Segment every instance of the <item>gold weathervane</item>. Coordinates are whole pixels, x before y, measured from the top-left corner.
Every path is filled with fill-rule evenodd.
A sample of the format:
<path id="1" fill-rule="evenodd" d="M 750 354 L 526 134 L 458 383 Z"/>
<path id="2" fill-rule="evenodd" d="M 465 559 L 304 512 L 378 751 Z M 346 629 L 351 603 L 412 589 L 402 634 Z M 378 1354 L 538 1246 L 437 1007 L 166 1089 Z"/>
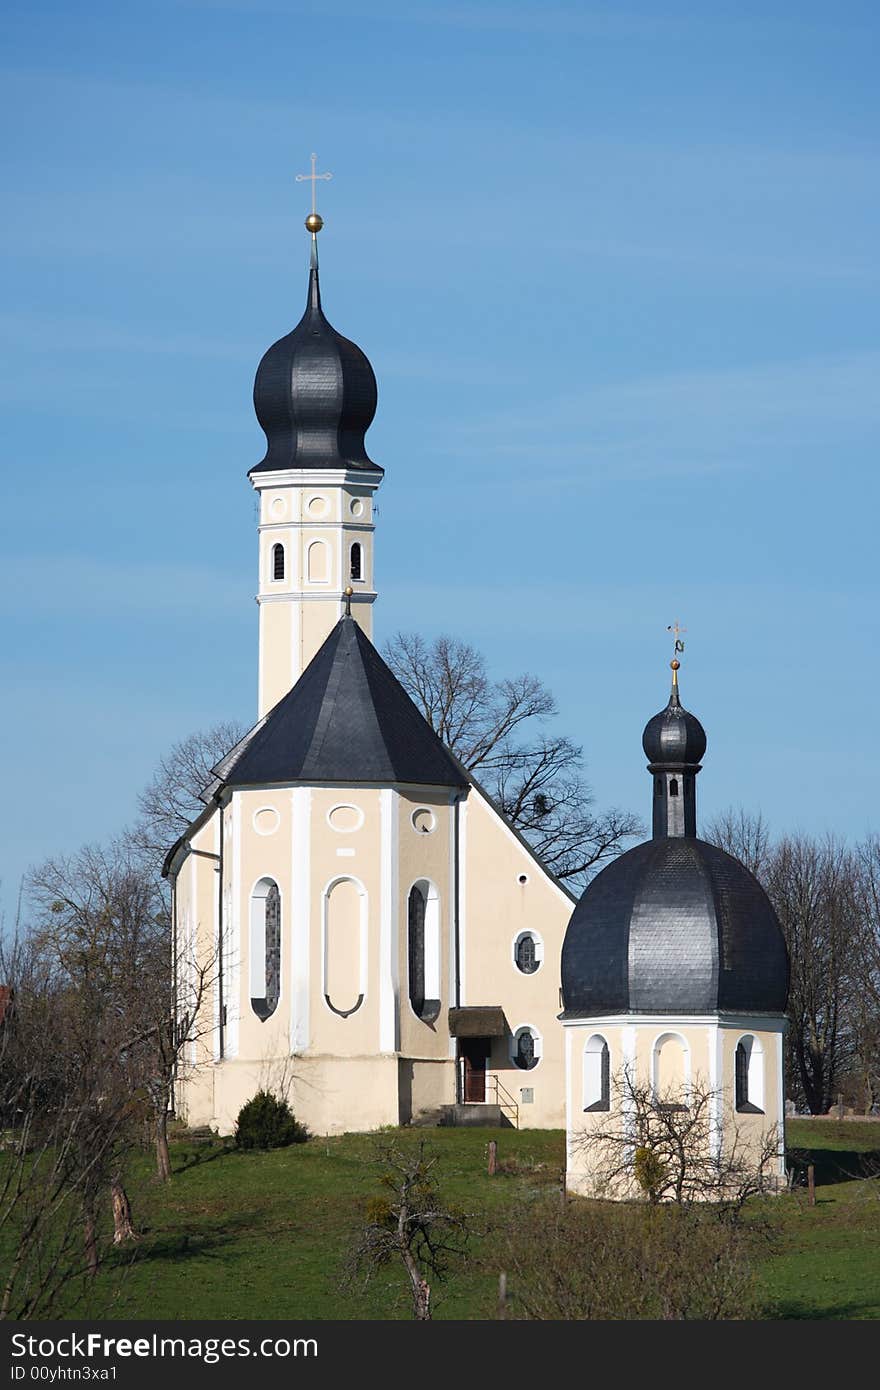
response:
<path id="1" fill-rule="evenodd" d="M 310 214 L 305 218 L 305 225 L 308 231 L 314 236 L 323 228 L 323 220 L 316 210 L 316 183 L 320 180 L 329 181 L 333 177 L 331 172 L 321 173 L 316 173 L 317 155 L 313 152 L 310 157 L 311 163 L 311 172 L 307 174 L 298 174 L 294 177 L 296 182 L 310 181 L 312 186 L 312 206 Z"/>
<path id="2" fill-rule="evenodd" d="M 667 626 L 667 632 L 674 634 L 674 656 L 670 664 L 673 674 L 673 686 L 677 686 L 677 674 L 680 667 L 680 663 L 678 659 L 678 655 L 684 652 L 684 644 L 681 635 L 688 630 L 680 626 L 678 619 L 672 624 Z"/>

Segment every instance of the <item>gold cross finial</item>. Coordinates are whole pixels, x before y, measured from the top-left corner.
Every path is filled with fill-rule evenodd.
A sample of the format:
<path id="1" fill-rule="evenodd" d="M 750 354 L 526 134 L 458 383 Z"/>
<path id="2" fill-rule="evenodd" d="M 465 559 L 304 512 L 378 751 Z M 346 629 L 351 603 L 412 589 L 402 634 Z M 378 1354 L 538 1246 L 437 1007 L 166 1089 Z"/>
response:
<path id="1" fill-rule="evenodd" d="M 317 155 L 313 152 L 310 157 L 311 163 L 311 172 L 307 174 L 296 174 L 295 182 L 310 181 L 312 186 L 312 201 L 311 212 L 306 219 L 306 227 L 314 236 L 323 227 L 323 220 L 317 212 L 316 203 L 316 183 L 320 180 L 329 181 L 333 177 L 331 173 L 316 173 Z"/>

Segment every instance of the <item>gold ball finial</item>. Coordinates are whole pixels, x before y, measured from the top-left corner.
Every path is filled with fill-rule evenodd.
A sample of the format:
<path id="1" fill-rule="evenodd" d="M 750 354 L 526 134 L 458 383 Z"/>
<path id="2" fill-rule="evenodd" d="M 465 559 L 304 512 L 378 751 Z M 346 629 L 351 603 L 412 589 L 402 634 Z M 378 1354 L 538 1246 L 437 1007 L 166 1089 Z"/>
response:
<path id="1" fill-rule="evenodd" d="M 322 218 L 317 212 L 312 212 L 305 218 L 305 226 L 308 231 L 314 235 L 318 233 L 323 227 L 324 223 Z"/>
<path id="2" fill-rule="evenodd" d="M 354 591 L 352 586 L 348 585 L 344 591 L 344 595 L 349 598 L 353 595 Z"/>
<path id="3" fill-rule="evenodd" d="M 678 671 L 680 668 L 680 662 L 676 659 L 674 659 L 670 662 L 670 666 L 673 671 Z"/>

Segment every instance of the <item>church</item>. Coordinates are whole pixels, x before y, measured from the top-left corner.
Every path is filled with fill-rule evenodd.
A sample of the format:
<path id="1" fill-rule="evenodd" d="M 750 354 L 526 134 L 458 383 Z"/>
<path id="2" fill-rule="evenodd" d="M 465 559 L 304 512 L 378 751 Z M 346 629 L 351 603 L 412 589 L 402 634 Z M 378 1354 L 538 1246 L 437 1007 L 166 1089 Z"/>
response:
<path id="1" fill-rule="evenodd" d="M 247 475 L 259 498 L 258 555 L 259 663 L 257 723 L 215 767 L 202 812 L 166 856 L 164 871 L 171 884 L 178 1008 L 190 1034 L 175 1089 L 178 1112 L 189 1122 L 232 1133 L 239 1109 L 261 1087 L 281 1092 L 313 1134 L 328 1134 L 413 1123 L 486 1124 L 568 1129 L 570 1190 L 589 1191 L 591 1178 L 573 1138 L 613 1104 L 609 1079 L 623 1066 L 637 1067 L 665 1085 L 705 1074 L 753 1123 L 780 1124 L 784 1109 L 781 1043 L 789 967 L 781 932 L 762 888 L 736 860 L 696 838 L 695 779 L 707 741 L 700 725 L 679 703 L 676 665 L 669 704 L 644 730 L 652 791 L 653 838 L 603 869 L 577 903 L 428 724 L 373 645 L 374 503 L 384 470 L 368 456 L 365 437 L 377 407 L 376 379 L 365 353 L 331 326 L 322 307 L 317 242 L 323 223 L 314 205 L 306 222 L 312 249 L 305 311 L 298 325 L 267 350 L 257 369 L 253 401 L 268 447 Z"/>

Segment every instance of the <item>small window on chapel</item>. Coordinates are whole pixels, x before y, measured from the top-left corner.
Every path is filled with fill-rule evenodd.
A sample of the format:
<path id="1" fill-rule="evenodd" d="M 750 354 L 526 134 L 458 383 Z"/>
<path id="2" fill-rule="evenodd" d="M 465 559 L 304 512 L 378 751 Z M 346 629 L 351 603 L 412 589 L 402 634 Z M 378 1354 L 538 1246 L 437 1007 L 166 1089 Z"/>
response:
<path id="1" fill-rule="evenodd" d="M 539 969 L 542 958 L 542 950 L 539 942 L 533 933 L 528 931 L 520 934 L 517 938 L 514 945 L 514 961 L 517 968 L 521 973 L 528 974 L 534 973 Z"/>
<path id="2" fill-rule="evenodd" d="M 662 796 L 663 790 L 663 783 L 662 778 L 658 776 L 655 779 L 655 796 Z"/>
<path id="3" fill-rule="evenodd" d="M 284 546 L 281 544 L 274 544 L 272 552 L 272 576 L 274 581 L 284 580 L 285 576 L 285 563 Z"/>
<path id="4" fill-rule="evenodd" d="M 528 1070 L 536 1067 L 540 1054 L 540 1050 L 538 1036 L 530 1027 L 526 1026 L 517 1030 L 513 1042 L 513 1061 L 517 1067 Z"/>
<path id="5" fill-rule="evenodd" d="M 763 1076 L 763 1054 L 760 1044 L 756 1038 L 752 1036 L 740 1040 L 736 1047 L 734 1059 L 735 1099 L 735 1109 L 741 1113 L 764 1113 Z"/>
<path id="6" fill-rule="evenodd" d="M 679 794 L 679 786 L 676 778 L 671 778 L 669 785 L 669 793 L 670 797 L 677 797 Z"/>
<path id="7" fill-rule="evenodd" d="M 354 543 L 351 548 L 351 557 L 350 574 L 352 580 L 359 581 L 363 579 L 362 564 L 362 548 L 360 543 Z"/>

